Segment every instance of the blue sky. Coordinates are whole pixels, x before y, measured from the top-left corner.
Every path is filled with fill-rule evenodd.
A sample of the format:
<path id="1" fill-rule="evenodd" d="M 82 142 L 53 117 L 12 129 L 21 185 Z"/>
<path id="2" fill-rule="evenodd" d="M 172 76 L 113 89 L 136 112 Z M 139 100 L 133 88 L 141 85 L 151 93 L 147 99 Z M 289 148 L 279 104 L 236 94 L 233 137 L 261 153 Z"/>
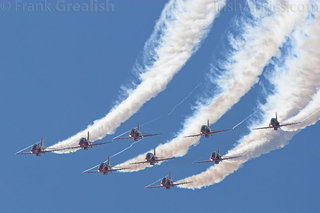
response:
<path id="1" fill-rule="evenodd" d="M 80 151 L 66 155 L 46 154 L 40 157 L 13 155 L 16 151 L 38 141 L 42 135 L 47 146 L 51 145 L 74 134 L 83 129 L 94 120 L 105 115 L 120 97 L 120 87 L 136 79 L 132 68 L 141 55 L 145 42 L 149 37 L 166 1 L 140 1 L 109 1 L 114 7 L 113 11 L 95 12 L 80 12 L 16 11 L 13 4 L 9 9 L 0 11 L 3 17 L 0 21 L 3 30 L 0 36 L 2 43 L 0 50 L 0 82 L 2 143 L 4 147 L 0 158 L 3 163 L 2 176 L 0 186 L 2 205 L 1 212 L 64 212 L 109 211 L 113 212 L 152 211 L 156 212 L 173 211 L 270 212 L 318 212 L 320 208 L 318 203 L 319 179 L 320 175 L 318 165 L 320 158 L 318 154 L 319 146 L 317 135 L 319 124 L 309 127 L 295 136 L 288 146 L 247 162 L 240 170 L 226 178 L 222 183 L 200 190 L 173 189 L 169 190 L 148 190 L 143 187 L 172 171 L 174 179 L 179 179 L 204 171 L 208 165 L 192 165 L 193 161 L 208 158 L 210 153 L 219 145 L 222 153 L 232 148 L 237 140 L 248 132 L 245 124 L 232 133 L 218 134 L 207 140 L 202 139 L 200 144 L 192 148 L 186 156 L 140 172 L 128 174 L 116 173 L 106 175 L 81 175 L 82 171 L 100 162 L 129 145 L 131 141 L 123 141 L 98 147 L 88 151 Z M 161 132 L 162 135 L 141 141 L 128 151 L 110 160 L 113 165 L 120 163 L 172 138 L 182 126 L 183 119 L 192 113 L 192 106 L 206 87 L 206 74 L 225 47 L 225 33 L 232 26 L 230 21 L 240 15 L 240 10 L 225 10 L 215 21 L 209 34 L 200 48 L 173 79 L 165 91 L 147 103 L 133 116 L 116 130 L 117 135 L 141 123 L 145 123 L 160 116 L 159 119 L 143 127 L 144 132 Z M 235 121 L 240 121 L 255 108 L 257 99 L 261 99 L 262 88 L 257 84 L 249 93 L 214 125 L 212 129 L 222 129 L 232 127 Z M 167 113 L 199 83 L 202 85 L 181 105 L 169 117 Z M 109 140 L 114 136 L 110 135 L 104 139 Z M 9 1 L 0 1 L 2 6 Z"/>

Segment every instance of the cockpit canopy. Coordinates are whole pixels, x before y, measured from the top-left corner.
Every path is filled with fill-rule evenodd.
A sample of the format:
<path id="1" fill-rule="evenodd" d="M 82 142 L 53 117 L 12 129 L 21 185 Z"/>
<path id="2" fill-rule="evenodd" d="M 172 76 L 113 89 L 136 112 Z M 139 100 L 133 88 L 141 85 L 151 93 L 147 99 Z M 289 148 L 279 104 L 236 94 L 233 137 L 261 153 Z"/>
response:
<path id="1" fill-rule="evenodd" d="M 104 167 L 105 163 L 101 163 L 98 168 L 98 170 L 102 170 Z"/>
<path id="2" fill-rule="evenodd" d="M 136 131 L 136 129 L 132 129 L 130 132 L 130 135 L 134 135 Z"/>
<path id="3" fill-rule="evenodd" d="M 218 153 L 214 152 L 211 154 L 211 158 L 215 159 L 216 157 L 217 159 L 217 154 Z"/>
<path id="4" fill-rule="evenodd" d="M 271 123 L 275 123 L 273 124 L 277 123 L 277 119 L 276 118 L 272 118 L 270 122 Z"/>
<path id="5" fill-rule="evenodd" d="M 87 139 L 83 137 L 83 138 L 80 139 L 80 142 L 83 143 L 87 141 Z"/>
<path id="6" fill-rule="evenodd" d="M 35 144 L 32 146 L 32 150 L 33 150 L 37 149 L 38 145 L 39 144 Z"/>
<path id="7" fill-rule="evenodd" d="M 166 184 L 167 180 L 167 178 L 163 178 L 161 182 L 162 184 Z"/>
<path id="8" fill-rule="evenodd" d="M 147 153 L 146 156 L 147 159 L 151 159 L 153 156 L 153 154 L 151 153 Z"/>
<path id="9" fill-rule="evenodd" d="M 209 128 L 205 125 L 202 125 L 201 128 L 202 133 L 203 132 L 207 130 Z"/>

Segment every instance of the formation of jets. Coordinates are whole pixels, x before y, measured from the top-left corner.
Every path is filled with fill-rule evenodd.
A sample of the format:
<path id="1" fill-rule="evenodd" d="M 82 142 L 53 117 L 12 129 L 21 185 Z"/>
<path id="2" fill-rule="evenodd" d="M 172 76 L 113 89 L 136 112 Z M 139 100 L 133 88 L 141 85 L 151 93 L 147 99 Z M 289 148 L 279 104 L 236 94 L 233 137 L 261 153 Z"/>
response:
<path id="1" fill-rule="evenodd" d="M 91 142 L 89 136 L 89 131 L 87 137 L 83 137 L 79 139 L 77 146 L 72 147 L 68 147 L 56 149 L 49 149 L 44 146 L 43 138 L 41 138 L 40 144 L 35 144 L 25 148 L 17 152 L 16 154 L 19 155 L 33 154 L 37 156 L 49 152 L 56 152 L 65 150 L 76 149 L 83 148 L 81 149 L 87 150 L 95 146 L 106 144 L 111 142 L 105 142 L 95 143 Z M 129 168 L 112 167 L 110 163 L 110 157 L 108 157 L 108 160 L 94 167 L 83 172 L 84 173 L 101 173 L 105 175 L 111 172 L 115 171 L 124 170 Z M 133 164 L 147 164 L 154 165 L 162 161 L 174 159 L 174 157 L 167 158 L 163 156 L 159 157 L 156 154 L 156 150 L 154 147 L 153 153 L 147 153 L 144 161 L 130 163 Z M 141 133 L 139 123 L 137 128 L 133 128 L 130 132 L 128 137 L 117 137 L 112 140 L 133 139 L 134 141 L 138 141 L 146 137 L 157 136 L 157 133 L 151 134 L 145 134 Z M 217 150 L 211 154 L 209 160 L 194 162 L 198 164 L 201 163 L 213 163 L 218 164 L 222 161 L 229 160 L 241 157 L 241 156 L 220 156 L 219 146 Z M 179 185 L 191 183 L 192 182 L 174 182 L 171 177 L 171 171 L 168 176 L 161 179 L 160 185 L 154 186 L 148 186 L 144 188 L 164 188 L 169 189 L 172 187 Z M 202 125 L 200 129 L 200 133 L 186 136 L 184 137 L 194 137 L 205 136 L 203 137 L 208 138 L 213 134 L 230 131 L 231 129 L 220 130 L 216 131 L 212 131 L 210 128 L 209 119 L 206 125 Z M 275 118 L 271 118 L 269 125 L 264 127 L 253 128 L 253 130 L 273 129 L 276 130 L 284 126 L 294 125 L 300 123 L 298 122 L 294 123 L 280 124 L 277 117 L 277 112 Z M 25 152 L 26 149 L 31 148 L 29 152 Z M 97 171 L 92 169 L 97 168 Z"/>

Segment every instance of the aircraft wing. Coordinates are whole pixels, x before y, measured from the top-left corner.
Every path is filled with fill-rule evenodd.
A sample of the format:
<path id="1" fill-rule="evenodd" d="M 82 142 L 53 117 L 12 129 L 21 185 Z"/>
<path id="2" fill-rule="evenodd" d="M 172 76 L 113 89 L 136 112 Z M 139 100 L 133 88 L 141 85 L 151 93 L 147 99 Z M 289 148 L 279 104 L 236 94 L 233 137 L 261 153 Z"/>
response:
<path id="1" fill-rule="evenodd" d="M 143 134 L 142 137 L 147 137 L 159 135 L 161 134 Z"/>
<path id="2" fill-rule="evenodd" d="M 157 162 L 168 160 L 174 159 L 176 157 L 172 157 L 170 158 L 165 158 L 154 160 Z"/>
<path id="3" fill-rule="evenodd" d="M 116 171 L 128 169 L 130 168 L 112 168 L 111 171 Z"/>
<path id="4" fill-rule="evenodd" d="M 120 138 L 115 138 L 112 140 L 118 140 L 131 139 L 131 137 L 124 137 Z"/>
<path id="5" fill-rule="evenodd" d="M 224 132 L 232 130 L 233 129 L 226 129 L 226 130 L 212 131 L 211 130 L 210 134 L 221 133 L 219 132 Z"/>
<path id="6" fill-rule="evenodd" d="M 185 136 L 186 137 L 195 137 L 203 135 L 201 134 L 197 134 L 193 135 Z"/>
<path id="7" fill-rule="evenodd" d="M 174 159 L 174 157 L 170 158 L 166 158 L 160 159 L 155 160 L 156 163 L 162 161 Z M 139 164 L 150 163 L 150 161 L 142 161 L 140 162 L 135 162 L 130 164 Z"/>
<path id="8" fill-rule="evenodd" d="M 58 149 L 46 150 L 43 152 L 52 152 L 65 150 L 76 149 L 81 149 L 81 146 L 77 145 L 79 146 L 69 147 Z"/>
<path id="9" fill-rule="evenodd" d="M 112 143 L 110 142 L 102 142 L 98 143 L 90 144 L 90 146 L 94 146 L 101 145 L 109 143 Z"/>
<path id="10" fill-rule="evenodd" d="M 214 161 L 206 160 L 208 161 L 203 161 L 193 162 L 194 163 L 198 163 L 196 164 L 203 163 L 209 163 Z"/>
<path id="11" fill-rule="evenodd" d="M 173 186 L 186 184 L 193 183 L 191 182 L 182 182 L 180 183 L 176 183 L 172 184 Z"/>
<path id="12" fill-rule="evenodd" d="M 147 186 L 149 187 L 144 187 L 147 188 L 161 188 L 165 186 Z"/>
<path id="13" fill-rule="evenodd" d="M 148 161 L 142 161 L 140 162 L 135 162 L 130 164 L 138 164 L 151 163 Z"/>
<path id="14" fill-rule="evenodd" d="M 70 147 L 55 149 L 47 149 L 41 152 L 52 152 L 66 150 L 71 149 L 80 148 L 82 147 L 78 146 L 76 147 Z"/>
<path id="15" fill-rule="evenodd" d="M 220 160 L 225 160 L 237 158 L 242 156 L 231 156 L 229 157 L 224 157 Z"/>
<path id="16" fill-rule="evenodd" d="M 280 127 L 285 126 L 294 125 L 299 123 L 301 122 L 295 122 L 297 123 L 293 123 L 283 124 L 279 125 Z"/>
<path id="17" fill-rule="evenodd" d="M 251 130 L 257 130 L 266 129 L 275 128 L 271 126 L 267 126 L 269 127 L 264 127 L 254 128 Z"/>
<path id="18" fill-rule="evenodd" d="M 32 154 L 34 153 L 28 152 L 20 152 L 15 154 L 19 155 Z"/>
<path id="19" fill-rule="evenodd" d="M 86 172 L 82 172 L 85 173 L 100 173 L 97 171 L 84 171 Z"/>

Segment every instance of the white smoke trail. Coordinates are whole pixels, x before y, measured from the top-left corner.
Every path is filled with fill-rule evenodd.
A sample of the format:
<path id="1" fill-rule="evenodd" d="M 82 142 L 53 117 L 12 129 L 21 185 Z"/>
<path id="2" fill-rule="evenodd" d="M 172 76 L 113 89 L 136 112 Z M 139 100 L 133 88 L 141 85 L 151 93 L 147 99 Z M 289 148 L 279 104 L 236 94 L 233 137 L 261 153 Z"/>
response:
<path id="1" fill-rule="evenodd" d="M 145 102 L 156 96 L 159 92 L 163 91 L 176 73 L 181 69 L 186 62 L 196 50 L 202 41 L 206 36 L 209 28 L 213 20 L 218 14 L 225 4 L 225 0 L 171 0 L 166 6 L 156 26 L 155 31 L 146 45 L 153 47 L 150 43 L 156 43 L 156 50 L 151 50 L 153 59 L 151 66 L 146 63 L 145 72 L 140 74 L 141 83 L 133 90 L 129 96 L 118 105 L 113 108 L 104 118 L 95 121 L 84 130 L 71 137 L 52 146 L 49 148 L 63 148 L 76 146 L 80 138 L 85 136 L 89 130 L 91 142 L 101 139 L 107 135 L 113 133 L 118 126 L 139 110 Z M 57 153 L 66 153 L 77 150 L 58 151 Z"/>
<path id="2" fill-rule="evenodd" d="M 160 145 L 156 148 L 159 155 L 166 158 L 176 156 L 174 157 L 182 156 L 186 154 L 190 146 L 198 143 L 199 138 L 185 138 L 186 135 L 198 133 L 200 126 L 204 124 L 208 118 L 212 124 L 216 121 L 234 105 L 257 82 L 259 76 L 262 72 L 264 67 L 272 57 L 279 52 L 279 48 L 285 40 L 287 35 L 291 33 L 295 26 L 301 25 L 307 13 L 307 10 L 297 11 L 289 9 L 297 4 L 307 8 L 308 5 L 307 0 L 297 3 L 281 1 L 268 4 L 263 8 L 259 9 L 251 5 L 251 11 L 254 11 L 255 16 L 254 20 L 246 20 L 245 25 L 245 31 L 243 36 L 237 40 L 233 40 L 232 45 L 234 52 L 223 65 L 227 71 L 221 76 L 217 82 L 222 89 L 222 92 L 204 104 L 195 112 L 193 116 L 187 119 L 184 124 L 184 128 L 177 137 L 166 143 Z M 122 172 L 139 171 L 149 166 L 138 164 L 132 165 L 131 163 L 144 160 L 145 154 L 142 154 L 118 166 L 128 167 L 130 164 L 130 169 Z M 275 7 L 272 15 L 265 16 L 265 11 Z M 252 24 L 253 21 L 257 22 Z"/>
<path id="3" fill-rule="evenodd" d="M 312 125 L 316 123 L 318 120 L 320 116 L 320 91 L 318 88 L 318 92 L 312 97 L 312 101 L 302 110 L 295 116 L 286 122 L 290 122 L 294 120 L 299 121 L 307 119 L 308 125 Z M 288 126 L 286 129 L 286 131 L 296 131 L 303 128 L 304 124 L 305 125 L 307 124 L 304 122 L 302 122 L 298 124 L 293 126 Z"/>
<path id="4" fill-rule="evenodd" d="M 285 120 L 284 124 L 291 121 L 304 121 L 295 126 L 288 126 L 282 129 L 291 131 L 257 130 L 253 130 L 246 136 L 241 139 L 236 147 L 229 151 L 227 155 L 241 155 L 241 158 L 223 162 L 217 165 L 212 166 L 202 173 L 186 178 L 180 181 L 191 181 L 192 183 L 179 187 L 195 189 L 208 186 L 222 181 L 225 177 L 234 172 L 244 163 L 250 159 L 258 157 L 273 150 L 284 147 L 296 133 L 308 126 L 315 124 L 320 118 L 320 62 L 320 11 L 319 11 L 311 27 L 308 31 L 309 36 L 304 40 L 303 44 L 297 47 L 298 52 L 291 57 L 282 69 L 281 74 L 276 74 L 271 81 L 275 87 L 274 94 L 268 96 L 266 105 L 259 106 L 263 113 L 263 120 L 259 125 L 255 124 L 255 126 L 265 126 L 272 115 L 277 110 L 281 120 Z"/>

